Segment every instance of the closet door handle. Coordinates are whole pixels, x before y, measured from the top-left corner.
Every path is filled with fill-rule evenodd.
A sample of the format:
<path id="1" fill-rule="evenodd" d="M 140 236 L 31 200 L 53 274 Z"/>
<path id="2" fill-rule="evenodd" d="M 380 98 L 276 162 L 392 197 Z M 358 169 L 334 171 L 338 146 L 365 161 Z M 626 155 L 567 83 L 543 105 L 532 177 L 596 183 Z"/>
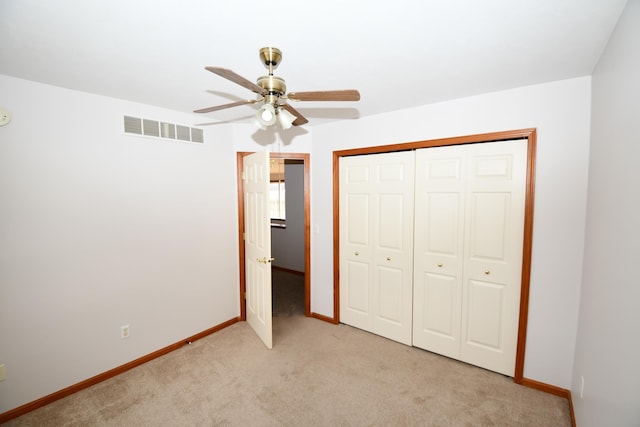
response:
<path id="1" fill-rule="evenodd" d="M 360 253 L 357 251 L 355 252 L 355 256 L 359 256 Z"/>
<path id="2" fill-rule="evenodd" d="M 386 257 L 387 261 L 391 261 L 391 257 L 387 257 L 387 259 Z"/>
<path id="3" fill-rule="evenodd" d="M 484 273 L 486 275 L 490 275 L 490 270 L 485 270 Z"/>
<path id="4" fill-rule="evenodd" d="M 440 268 L 444 265 L 442 263 L 438 263 L 437 266 L 438 267 Z"/>

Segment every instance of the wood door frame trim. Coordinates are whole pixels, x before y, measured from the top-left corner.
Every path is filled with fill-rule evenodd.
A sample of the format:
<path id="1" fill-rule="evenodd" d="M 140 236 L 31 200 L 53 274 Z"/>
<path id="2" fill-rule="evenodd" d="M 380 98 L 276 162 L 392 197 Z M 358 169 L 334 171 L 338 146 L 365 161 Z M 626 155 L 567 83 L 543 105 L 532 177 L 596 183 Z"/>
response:
<path id="1" fill-rule="evenodd" d="M 527 140 L 527 175 L 525 193 L 525 208 L 520 303 L 514 379 L 515 383 L 522 385 L 523 379 L 529 304 L 532 246 L 533 240 L 533 224 L 536 156 L 537 133 L 535 128 L 523 129 L 421 141 L 334 151 L 333 156 L 333 239 L 334 243 L 333 252 L 334 282 L 334 317 L 327 320 L 336 324 L 340 322 L 339 311 L 340 304 L 339 269 L 339 158 L 348 156 L 394 152 L 444 146 L 494 142 L 517 139 Z"/>
<path id="2" fill-rule="evenodd" d="M 309 317 L 313 315 L 311 312 L 311 287 L 310 280 L 311 276 L 310 253 L 310 153 L 281 153 L 269 152 L 270 158 L 279 158 L 299 160 L 303 160 L 304 176 L 303 202 L 304 204 L 304 234 L 305 258 L 304 262 L 305 266 L 304 278 L 305 288 L 305 316 Z M 239 261 L 240 309 L 239 320 L 246 321 L 246 302 L 244 297 L 246 290 L 245 259 L 245 248 L 243 236 L 245 232 L 244 215 L 244 187 L 242 178 L 243 160 L 246 155 L 252 154 L 255 152 L 236 152 L 237 158 L 238 222 Z"/>

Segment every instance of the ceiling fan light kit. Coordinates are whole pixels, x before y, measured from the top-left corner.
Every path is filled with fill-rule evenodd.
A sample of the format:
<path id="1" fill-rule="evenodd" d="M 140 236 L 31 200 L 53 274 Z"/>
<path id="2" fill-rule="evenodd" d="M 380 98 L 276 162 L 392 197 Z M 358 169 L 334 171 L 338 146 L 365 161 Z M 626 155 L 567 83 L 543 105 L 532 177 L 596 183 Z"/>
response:
<path id="1" fill-rule="evenodd" d="M 204 68 L 209 71 L 248 89 L 257 94 L 258 98 L 253 100 L 239 101 L 222 105 L 194 110 L 197 113 L 206 113 L 248 104 L 253 104 L 259 102 L 264 102 L 252 120 L 262 129 L 279 122 L 283 129 L 288 129 L 292 126 L 298 126 L 308 123 L 307 119 L 285 101 L 357 101 L 361 98 L 358 90 L 335 90 L 329 91 L 295 92 L 287 94 L 285 80 L 273 75 L 273 71 L 279 64 L 283 56 L 279 49 L 271 47 L 265 47 L 259 50 L 260 60 L 268 70 L 268 75 L 259 77 L 255 84 L 249 80 L 237 74 L 231 70 L 219 67 L 209 66 Z"/>
<path id="2" fill-rule="evenodd" d="M 277 116 L 278 118 L 279 123 L 284 130 L 289 129 L 294 123 L 297 118 L 296 116 L 292 114 L 284 108 L 280 108 Z"/>

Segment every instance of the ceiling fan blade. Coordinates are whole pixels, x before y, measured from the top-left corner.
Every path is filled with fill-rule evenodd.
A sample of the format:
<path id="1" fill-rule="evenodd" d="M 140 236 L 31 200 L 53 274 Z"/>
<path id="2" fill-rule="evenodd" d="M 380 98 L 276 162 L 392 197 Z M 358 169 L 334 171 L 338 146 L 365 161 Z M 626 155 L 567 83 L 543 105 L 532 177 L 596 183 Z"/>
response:
<path id="1" fill-rule="evenodd" d="M 296 120 L 292 121 L 292 125 L 297 126 L 306 124 L 308 121 L 305 117 L 291 106 L 288 104 L 281 104 L 280 106 L 288 111 L 295 116 L 296 116 Z"/>
<path id="2" fill-rule="evenodd" d="M 300 92 L 294 92 L 287 94 L 287 98 L 298 101 L 360 101 L 360 93 L 356 90 L 334 90 L 332 91 L 322 91 Z"/>
<path id="3" fill-rule="evenodd" d="M 204 68 L 211 72 L 229 80 L 246 88 L 258 94 L 263 95 L 266 93 L 265 89 L 237 74 L 231 70 L 219 67 L 208 66 Z"/>
<path id="4" fill-rule="evenodd" d="M 206 113 L 234 107 L 247 104 L 252 104 L 258 102 L 258 100 L 247 100 L 245 101 L 239 101 L 227 104 L 220 105 L 211 107 L 194 110 L 195 113 Z"/>

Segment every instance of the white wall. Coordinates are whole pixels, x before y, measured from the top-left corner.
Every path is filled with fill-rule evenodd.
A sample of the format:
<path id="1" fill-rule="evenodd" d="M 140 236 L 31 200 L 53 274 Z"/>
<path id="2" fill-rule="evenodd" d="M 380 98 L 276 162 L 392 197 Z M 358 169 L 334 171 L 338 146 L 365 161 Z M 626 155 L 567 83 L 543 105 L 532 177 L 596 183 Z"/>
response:
<path id="1" fill-rule="evenodd" d="M 586 203 L 590 108 L 590 77 L 585 77 L 467 98 L 350 121 L 314 127 L 311 169 L 312 243 L 311 295 L 312 311 L 333 317 L 332 152 L 338 150 L 526 128 L 538 128 L 537 165 L 531 286 L 528 333 L 524 377 L 565 388 L 570 388 L 579 302 Z"/>
<path id="2" fill-rule="evenodd" d="M 581 427 L 610 425 L 615 426 L 640 426 L 640 344 L 638 340 L 640 323 L 640 281 L 636 275 L 640 254 L 639 246 L 640 178 L 640 141 L 637 126 L 640 121 L 640 79 L 640 0 L 630 0 L 593 75 L 592 84 L 592 125 L 587 218 L 583 281 L 572 387 L 573 399 L 577 423 Z M 581 378 L 584 378 L 584 394 L 580 399 Z"/>
<path id="3" fill-rule="evenodd" d="M 202 121 L 200 117 L 0 76 L 1 105 L 12 113 L 13 121 L 0 129 L 0 361 L 6 366 L 7 380 L 0 383 L 0 413 L 59 390 L 191 336 L 239 315 L 238 287 L 237 226 L 236 203 L 235 186 L 222 185 L 236 180 L 231 127 L 215 126 L 205 129 L 205 144 L 185 143 L 123 134 L 123 114 L 188 125 Z M 120 325 L 130 324 L 131 338 L 120 340 Z"/>
<path id="4" fill-rule="evenodd" d="M 236 152 L 260 150 L 311 153 L 312 311 L 333 317 L 332 154 L 334 150 L 534 127 L 538 129 L 536 196 L 529 327 L 524 376 L 561 387 L 570 388 L 579 302 L 586 201 L 591 79 L 587 77 L 505 91 L 350 121 L 281 133 L 273 130 L 258 133 L 252 125 L 212 126 L 205 129 L 206 144 L 185 144 L 123 135 L 122 116 L 128 114 L 188 125 L 202 120 L 194 116 L 0 76 L 1 105 L 13 112 L 13 123 L 0 129 L 0 233 L 0 345 L 0 363 L 6 364 L 8 380 L 0 383 L 0 411 L 4 411 L 108 370 L 238 315 Z M 119 325 L 129 322 L 133 336 L 123 342 L 119 336 Z"/>
<path id="5" fill-rule="evenodd" d="M 275 259 L 272 265 L 300 272 L 305 272 L 304 212 L 304 163 L 296 164 L 285 164 L 285 196 L 286 228 L 271 228 L 272 244 L 272 255 Z"/>

